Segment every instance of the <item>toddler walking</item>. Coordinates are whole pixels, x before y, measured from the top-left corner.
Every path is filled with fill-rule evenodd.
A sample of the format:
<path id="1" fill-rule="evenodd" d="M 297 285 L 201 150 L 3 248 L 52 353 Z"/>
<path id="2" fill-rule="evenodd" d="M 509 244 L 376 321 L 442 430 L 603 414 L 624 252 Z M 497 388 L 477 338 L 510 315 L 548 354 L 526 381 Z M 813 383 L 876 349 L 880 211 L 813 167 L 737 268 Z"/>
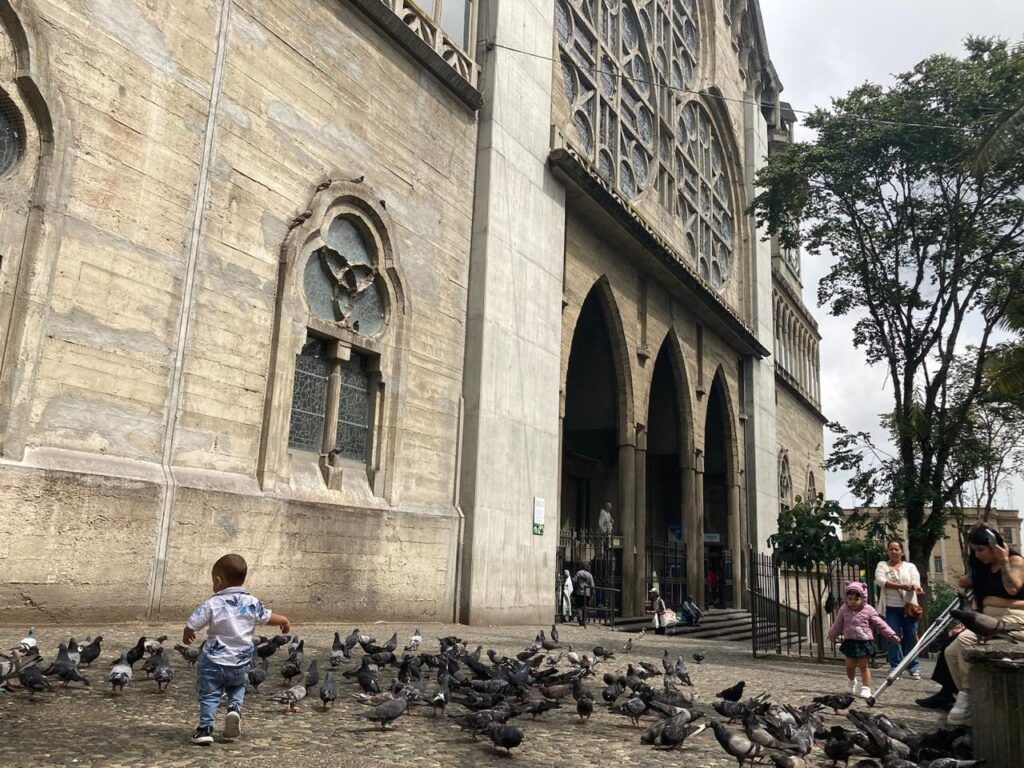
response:
<path id="1" fill-rule="evenodd" d="M 199 705 L 199 723 L 191 739 L 193 744 L 208 745 L 213 743 L 213 725 L 221 696 L 227 694 L 228 705 L 223 734 L 225 740 L 240 736 L 241 710 L 244 699 L 248 671 L 254 652 L 253 636 L 256 623 L 280 626 L 283 633 L 290 632 L 289 620 L 285 616 L 273 613 L 243 587 L 247 574 L 247 563 L 239 554 L 228 554 L 217 560 L 212 567 L 213 595 L 196 609 L 185 624 L 182 640 L 188 646 L 195 640 L 197 630 L 208 627 L 208 634 L 197 664 L 197 694 Z"/>
<path id="2" fill-rule="evenodd" d="M 873 638 L 872 629 L 892 642 L 900 639 L 867 601 L 868 595 L 866 586 L 859 582 L 850 582 L 845 589 L 845 603 L 841 606 L 834 623 L 828 633 L 829 640 L 834 641 L 840 636 L 844 637 L 839 649 L 845 657 L 846 674 L 851 683 L 851 693 L 866 699 L 871 696 L 871 675 L 868 663 L 877 651 Z M 861 681 L 858 685 L 856 674 L 859 669 Z"/>

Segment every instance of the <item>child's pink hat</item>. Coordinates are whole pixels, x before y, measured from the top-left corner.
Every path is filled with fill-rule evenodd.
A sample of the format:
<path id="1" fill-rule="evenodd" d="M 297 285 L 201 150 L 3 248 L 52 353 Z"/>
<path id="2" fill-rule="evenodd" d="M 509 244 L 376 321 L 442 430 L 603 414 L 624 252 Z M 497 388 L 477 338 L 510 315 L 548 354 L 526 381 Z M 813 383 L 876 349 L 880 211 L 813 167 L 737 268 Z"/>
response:
<path id="1" fill-rule="evenodd" d="M 851 592 L 855 592 L 860 595 L 862 599 L 866 601 L 868 597 L 867 587 L 862 582 L 853 581 L 848 583 L 845 589 L 844 594 Z"/>

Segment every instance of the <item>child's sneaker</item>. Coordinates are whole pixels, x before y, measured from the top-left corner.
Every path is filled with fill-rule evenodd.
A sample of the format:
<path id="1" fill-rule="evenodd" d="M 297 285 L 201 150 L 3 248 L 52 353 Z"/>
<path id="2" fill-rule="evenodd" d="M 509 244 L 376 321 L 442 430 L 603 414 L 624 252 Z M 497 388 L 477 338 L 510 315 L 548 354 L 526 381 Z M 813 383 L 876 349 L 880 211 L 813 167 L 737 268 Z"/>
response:
<path id="1" fill-rule="evenodd" d="M 212 734 L 212 726 L 204 726 L 202 727 L 197 727 L 191 738 L 191 743 L 204 746 L 212 744 L 214 741 Z"/>
<path id="2" fill-rule="evenodd" d="M 226 739 L 234 739 L 240 737 L 240 728 L 241 716 L 239 711 L 235 710 L 229 710 L 226 715 L 223 732 L 222 736 Z"/>
<path id="3" fill-rule="evenodd" d="M 860 688 L 859 696 L 865 699 L 869 699 L 872 695 L 871 688 L 865 685 Z"/>
<path id="4" fill-rule="evenodd" d="M 909 674 L 910 679 L 915 680 L 919 680 L 921 679 L 921 675 L 919 671 L 910 671 Z"/>
<path id="5" fill-rule="evenodd" d="M 855 677 L 851 682 L 851 689 L 850 693 L 855 696 L 859 694 L 861 686 L 858 680 Z"/>

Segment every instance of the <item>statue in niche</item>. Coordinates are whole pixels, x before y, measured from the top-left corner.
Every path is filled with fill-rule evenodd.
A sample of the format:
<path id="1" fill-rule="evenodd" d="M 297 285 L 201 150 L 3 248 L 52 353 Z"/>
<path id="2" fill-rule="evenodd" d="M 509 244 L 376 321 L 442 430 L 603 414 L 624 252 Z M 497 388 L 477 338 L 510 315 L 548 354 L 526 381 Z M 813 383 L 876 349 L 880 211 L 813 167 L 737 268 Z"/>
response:
<path id="1" fill-rule="evenodd" d="M 606 535 L 613 533 L 614 524 L 614 520 L 611 513 L 612 503 L 607 500 L 599 512 L 598 525 L 599 532 Z"/>

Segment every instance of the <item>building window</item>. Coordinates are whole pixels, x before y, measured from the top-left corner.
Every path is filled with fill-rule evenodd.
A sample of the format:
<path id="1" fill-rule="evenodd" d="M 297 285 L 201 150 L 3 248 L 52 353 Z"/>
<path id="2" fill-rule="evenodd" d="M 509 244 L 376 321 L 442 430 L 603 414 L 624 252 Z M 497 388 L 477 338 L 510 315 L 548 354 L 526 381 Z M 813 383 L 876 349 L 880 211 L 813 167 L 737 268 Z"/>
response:
<path id="1" fill-rule="evenodd" d="M 415 6 L 427 17 L 439 25 L 452 41 L 468 52 L 470 46 L 471 13 L 473 4 L 471 0 L 415 0 Z"/>
<path id="2" fill-rule="evenodd" d="M 807 486 L 807 500 L 812 501 L 817 498 L 816 481 L 813 473 L 808 473 Z"/>
<path id="3" fill-rule="evenodd" d="M 792 482 L 788 458 L 788 454 L 784 453 L 780 456 L 779 473 L 779 492 L 780 500 L 783 504 L 788 506 L 791 500 Z"/>
<path id="4" fill-rule="evenodd" d="M 1005 543 L 1010 544 L 1014 543 L 1014 541 L 1012 533 L 1012 529 L 1008 527 L 1001 528 L 1001 533 Z"/>
<path id="5" fill-rule="evenodd" d="M 2 90 L 0 90 L 0 176 L 6 175 L 16 165 L 24 150 L 25 134 L 24 122 L 18 109 Z"/>
<path id="6" fill-rule="evenodd" d="M 333 450 L 343 458 L 362 462 L 366 460 L 367 454 L 371 402 L 370 391 L 370 378 L 367 372 L 365 356 L 353 352 L 350 359 L 339 364 L 341 377 L 336 430 Z"/>
<path id="7" fill-rule="evenodd" d="M 628 202 L 639 198 L 652 188 L 661 205 L 681 223 L 685 231 L 684 254 L 701 276 L 721 291 L 731 273 L 734 230 L 732 192 L 724 149 L 708 110 L 694 97 L 700 44 L 694 0 L 653 0 L 642 6 L 631 0 L 555 0 L 555 26 L 561 57 L 561 77 L 569 108 L 568 134 L 577 148 L 603 178 Z"/>
<path id="8" fill-rule="evenodd" d="M 327 396 L 330 368 L 326 355 L 326 345 L 321 339 L 310 338 L 296 357 L 289 439 L 289 448 L 318 453 L 323 452 L 323 439 L 327 405 Z"/>
<path id="9" fill-rule="evenodd" d="M 939 574 L 944 573 L 943 560 L 942 556 L 934 556 L 934 565 L 933 572 Z"/>

